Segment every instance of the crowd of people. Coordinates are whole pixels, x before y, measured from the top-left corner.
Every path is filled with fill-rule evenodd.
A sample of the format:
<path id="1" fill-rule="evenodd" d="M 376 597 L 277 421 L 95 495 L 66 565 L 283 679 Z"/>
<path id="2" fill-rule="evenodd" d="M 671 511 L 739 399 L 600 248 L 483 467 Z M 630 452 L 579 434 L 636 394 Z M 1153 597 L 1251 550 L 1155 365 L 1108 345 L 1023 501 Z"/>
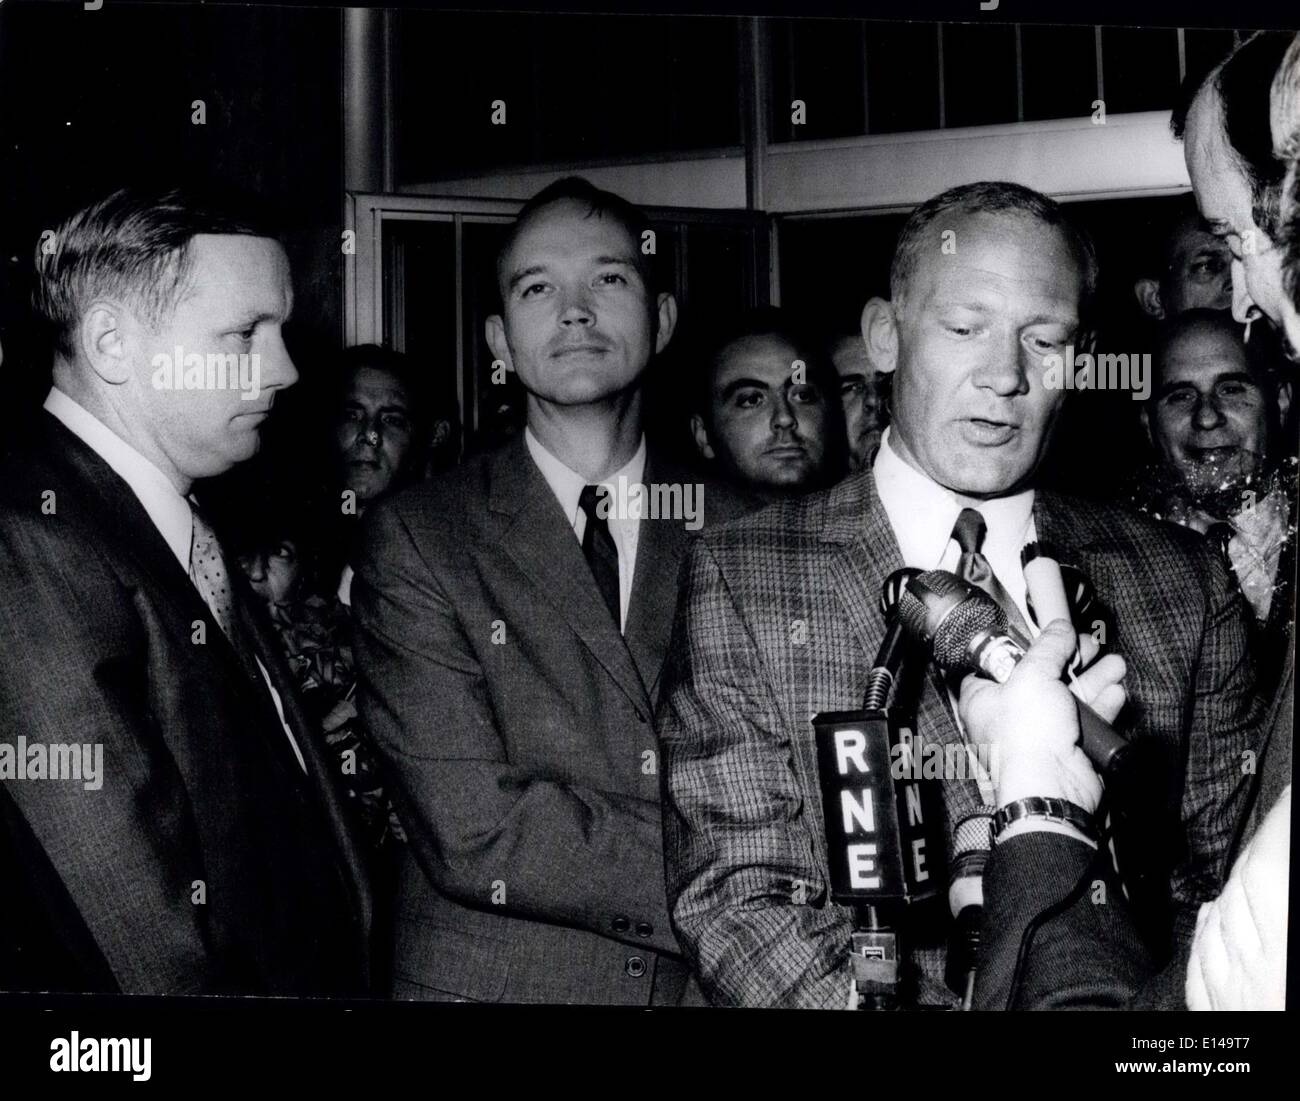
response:
<path id="1" fill-rule="evenodd" d="M 54 380 L 41 417 L 6 445 L 0 482 L 0 743 L 0 989 L 376 996 L 451 1001 L 836 1007 L 856 1005 L 851 910 L 831 900 L 812 715 L 856 708 L 886 625 L 878 594 L 899 567 L 950 570 L 987 591 L 1034 644 L 1006 683 L 926 677 L 915 702 L 918 732 L 939 745 L 997 744 L 1002 767 L 941 781 L 951 892 L 985 900 L 975 1006 L 1279 1006 L 1284 978 L 1297 490 L 1293 391 L 1300 334 L 1300 38 L 1262 34 L 1240 45 L 1175 113 L 1197 204 L 1180 209 L 1133 294 L 1152 326 L 1150 395 L 1136 406 L 1150 454 L 1121 501 L 1082 501 L 1043 485 L 1042 468 L 1068 392 L 1045 381 L 1049 361 L 1091 347 L 1099 269 L 1093 244 L 1057 202 L 1022 185 L 991 180 L 948 189 L 912 211 L 895 246 L 888 295 L 865 301 L 858 332 L 821 332 L 775 308 L 747 313 L 694 348 L 679 430 L 697 451 L 687 466 L 647 431 L 646 371 L 674 337 L 679 307 L 640 248 L 647 220 L 635 206 L 574 176 L 551 184 L 522 207 L 500 252 L 487 345 L 528 394 L 523 429 L 489 452 L 465 448 L 458 409 L 431 387 L 428 364 L 374 344 L 345 349 L 329 373 L 329 484 L 216 523 L 195 488 L 253 456 L 276 396 L 298 379 L 281 331 L 293 308 L 292 272 L 272 229 L 250 215 L 178 192 L 119 191 L 69 217 L 37 257 L 35 313 L 51 335 Z M 1106 861 L 1101 782 L 1084 754 L 1064 668 L 1075 661 L 1074 693 L 1150 755 L 1150 879 L 1140 891 Z M 1037 622 L 1021 564 L 1026 545 L 1054 546 L 1095 591 L 1091 614 L 1072 624 Z M 945 974 L 952 924 L 946 907 L 908 926 L 906 971 L 912 1004 L 955 1007 L 971 993 Z M 56 776 L 55 760 L 90 761 L 100 746 L 100 775 Z"/>

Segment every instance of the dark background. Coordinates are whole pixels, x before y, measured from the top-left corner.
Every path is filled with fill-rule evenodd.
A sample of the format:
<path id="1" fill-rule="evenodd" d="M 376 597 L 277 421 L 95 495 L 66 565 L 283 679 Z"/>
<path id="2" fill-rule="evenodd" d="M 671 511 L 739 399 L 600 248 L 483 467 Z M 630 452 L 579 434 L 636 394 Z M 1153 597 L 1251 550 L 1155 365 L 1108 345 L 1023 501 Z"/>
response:
<path id="1" fill-rule="evenodd" d="M 0 2 L 0 258 L 0 336 L 5 352 L 3 377 L 20 408 L 40 401 L 48 384 L 49 354 L 31 330 L 27 310 L 32 251 L 41 232 L 84 203 L 128 182 L 195 182 L 253 193 L 280 219 L 294 271 L 297 303 L 286 337 L 303 379 L 278 405 L 258 467 L 287 477 L 320 460 L 319 411 L 331 358 L 342 343 L 342 23 L 338 7 L 179 5 L 112 0 L 88 13 L 80 3 Z M 740 148 L 743 23 L 730 17 L 487 15 L 404 10 L 396 17 L 393 119 L 398 188 L 507 167 Z M 1011 26 L 779 18 L 772 23 L 768 115 L 774 141 L 794 137 L 785 104 L 797 97 L 809 104 L 805 139 L 1089 114 L 1097 90 L 1096 39 L 1092 26 L 1023 26 L 1017 95 L 1015 33 Z M 903 217 L 848 214 L 779 221 L 783 301 L 829 331 L 853 326 L 867 296 L 884 291 L 892 242 Z M 676 390 L 693 367 L 692 336 L 751 303 L 732 239 L 696 250 L 674 352 L 658 370 L 657 428 L 680 444 L 681 426 L 662 423 L 682 409 Z M 1166 199 L 1071 204 L 1072 211 L 1095 232 L 1102 257 L 1107 333 L 1139 333 L 1130 287 Z M 1107 112 L 1170 108 L 1179 94 L 1175 30 L 1108 27 L 1101 30 Z M 1086 492 L 1108 493 L 1135 463 L 1134 406 L 1125 395 L 1077 395 L 1062 442 L 1105 422 L 1107 446 L 1092 453 L 1064 452 L 1053 465 L 1059 481 Z M 473 340 L 494 303 L 490 267 L 494 236 L 486 226 L 466 283 Z M 447 272 L 428 262 L 407 289 L 431 319 L 446 320 Z M 1201 73 L 1233 45 L 1233 30 L 1188 30 L 1186 71 Z M 429 324 L 407 344 L 440 377 L 454 374 L 446 333 Z M 512 126 L 491 127 L 480 103 L 500 97 L 510 103 Z M 190 122 L 195 99 L 206 101 L 206 126 Z"/>

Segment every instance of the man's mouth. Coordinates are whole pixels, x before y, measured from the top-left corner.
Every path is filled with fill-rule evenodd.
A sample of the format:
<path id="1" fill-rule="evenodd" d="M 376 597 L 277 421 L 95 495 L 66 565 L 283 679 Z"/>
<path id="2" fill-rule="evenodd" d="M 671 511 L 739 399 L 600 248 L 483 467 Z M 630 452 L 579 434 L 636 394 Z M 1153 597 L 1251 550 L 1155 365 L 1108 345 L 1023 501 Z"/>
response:
<path id="1" fill-rule="evenodd" d="M 573 355 L 586 356 L 602 354 L 608 351 L 608 347 L 603 344 L 589 342 L 580 344 L 565 345 L 554 350 L 551 354 L 553 358 L 562 358 Z"/>
<path id="2" fill-rule="evenodd" d="M 1010 441 L 1019 432 L 1020 424 L 996 419 L 972 417 L 960 422 L 962 433 L 967 441 L 982 446 L 1000 446 Z"/>
<path id="3" fill-rule="evenodd" d="M 1221 465 L 1234 459 L 1241 449 L 1236 445 L 1222 445 L 1211 447 L 1192 447 L 1187 449 L 1188 456 L 1196 463 L 1202 465 Z"/>

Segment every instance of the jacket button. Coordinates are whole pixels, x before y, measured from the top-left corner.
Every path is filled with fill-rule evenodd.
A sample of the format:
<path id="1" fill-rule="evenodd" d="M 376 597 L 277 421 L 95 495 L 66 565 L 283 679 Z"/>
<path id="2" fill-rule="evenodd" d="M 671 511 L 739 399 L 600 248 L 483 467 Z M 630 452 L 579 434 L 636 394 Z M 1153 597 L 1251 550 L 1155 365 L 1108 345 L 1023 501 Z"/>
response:
<path id="1" fill-rule="evenodd" d="M 617 933 L 626 933 L 631 927 L 630 921 L 627 917 L 621 916 L 616 916 L 612 922 L 612 928 Z"/>
<path id="2" fill-rule="evenodd" d="M 632 956 L 627 959 L 625 966 L 626 973 L 633 978 L 638 978 L 644 975 L 646 971 L 646 962 L 641 956 Z"/>
<path id="3" fill-rule="evenodd" d="M 653 935 L 654 930 L 652 925 L 645 922 L 637 923 L 636 929 L 636 933 L 639 937 L 648 938 Z"/>

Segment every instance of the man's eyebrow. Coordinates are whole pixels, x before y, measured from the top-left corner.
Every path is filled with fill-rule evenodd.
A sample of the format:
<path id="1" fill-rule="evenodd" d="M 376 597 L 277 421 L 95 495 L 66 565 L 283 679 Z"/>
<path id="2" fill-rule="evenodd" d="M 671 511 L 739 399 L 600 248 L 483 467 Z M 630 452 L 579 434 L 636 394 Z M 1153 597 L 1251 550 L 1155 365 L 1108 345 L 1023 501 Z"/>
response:
<path id="1" fill-rule="evenodd" d="M 231 331 L 252 327 L 263 322 L 282 320 L 280 313 L 261 310 L 252 310 L 241 314 L 236 315 L 235 319 L 230 323 Z M 284 319 L 288 319 L 286 314 Z"/>
<path id="2" fill-rule="evenodd" d="M 724 401 L 742 389 L 755 388 L 769 391 L 770 387 L 766 381 L 749 378 L 741 378 L 731 381 L 723 390 L 721 396 Z"/>
<path id="3" fill-rule="evenodd" d="M 854 383 L 867 381 L 865 373 L 859 372 L 850 372 L 839 376 L 841 386 Z"/>
<path id="4" fill-rule="evenodd" d="M 534 264 L 515 272 L 509 279 L 507 285 L 507 290 L 514 290 L 519 283 L 528 278 L 542 273 L 546 271 L 546 266 L 542 264 Z"/>
<path id="5" fill-rule="evenodd" d="M 611 265 L 617 265 L 635 268 L 636 264 L 635 260 L 627 256 L 603 255 L 596 258 L 596 264 L 600 266 Z"/>

